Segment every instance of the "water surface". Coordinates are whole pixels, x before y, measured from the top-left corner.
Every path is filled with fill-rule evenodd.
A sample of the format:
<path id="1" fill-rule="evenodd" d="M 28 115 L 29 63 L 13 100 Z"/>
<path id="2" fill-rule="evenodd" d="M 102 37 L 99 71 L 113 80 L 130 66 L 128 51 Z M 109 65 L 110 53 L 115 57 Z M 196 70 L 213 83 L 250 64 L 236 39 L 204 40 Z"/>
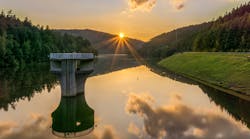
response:
<path id="1" fill-rule="evenodd" d="M 63 130 L 63 127 L 70 127 L 74 130 L 82 130 L 92 128 L 91 121 L 92 117 L 94 121 L 93 128 L 81 133 L 85 135 L 77 138 L 117 138 L 121 139 L 134 138 L 159 138 L 182 139 L 197 139 L 201 138 L 210 139 L 246 139 L 250 138 L 249 122 L 250 112 L 248 109 L 249 102 L 223 93 L 204 86 L 178 81 L 168 77 L 162 76 L 151 71 L 148 67 L 134 63 L 127 67 L 113 68 L 116 70 L 107 70 L 90 75 L 86 81 L 84 94 L 78 96 L 69 100 L 61 99 L 61 93 L 60 86 L 55 77 L 44 71 L 46 73 L 27 72 L 21 71 L 13 75 L 13 78 L 8 78 L 2 74 L 0 92 L 1 107 L 0 112 L 0 138 L 7 139 L 25 138 L 26 139 L 51 139 L 58 138 L 53 131 L 54 129 Z M 61 134 L 61 136 L 66 136 L 66 134 Z"/>

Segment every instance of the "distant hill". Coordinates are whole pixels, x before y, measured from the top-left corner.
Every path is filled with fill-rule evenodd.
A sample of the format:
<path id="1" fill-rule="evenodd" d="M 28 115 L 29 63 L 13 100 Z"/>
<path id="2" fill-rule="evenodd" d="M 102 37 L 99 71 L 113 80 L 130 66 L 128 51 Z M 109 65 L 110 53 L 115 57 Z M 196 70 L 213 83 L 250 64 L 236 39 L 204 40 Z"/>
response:
<path id="1" fill-rule="evenodd" d="M 145 43 L 143 48 L 138 51 L 145 57 L 163 58 L 171 55 L 178 52 L 195 51 L 211 51 L 215 52 L 219 51 L 228 52 L 250 52 L 250 2 L 235 8 L 231 12 L 227 13 L 223 16 L 219 17 L 217 20 L 203 23 L 197 25 L 193 25 L 181 28 L 159 35 L 151 39 L 149 42 Z"/>
<path id="2" fill-rule="evenodd" d="M 71 30 L 67 30 L 61 29 L 63 30 L 54 30 L 63 34 L 65 34 L 66 33 L 75 36 L 80 36 L 84 38 L 89 40 L 94 48 L 97 49 L 98 53 L 103 54 L 113 54 L 115 51 L 117 44 L 115 43 L 115 39 L 116 37 L 117 42 L 119 38 L 117 38 L 118 36 L 116 35 L 103 32 L 87 29 L 81 30 L 77 29 Z M 129 38 L 125 38 L 128 43 L 135 49 L 139 49 L 143 46 L 144 42 L 136 39 Z M 128 51 L 127 47 L 121 47 L 120 51 L 117 53 L 127 53 Z M 111 40 L 113 41 L 110 41 Z"/>

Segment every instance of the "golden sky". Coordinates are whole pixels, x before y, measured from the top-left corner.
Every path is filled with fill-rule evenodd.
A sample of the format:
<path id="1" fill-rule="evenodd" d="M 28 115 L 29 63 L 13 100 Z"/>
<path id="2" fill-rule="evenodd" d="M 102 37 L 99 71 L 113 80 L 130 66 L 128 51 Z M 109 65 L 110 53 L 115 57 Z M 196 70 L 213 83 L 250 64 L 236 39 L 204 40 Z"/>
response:
<path id="1" fill-rule="evenodd" d="M 176 28 L 192 24 L 195 24 L 215 19 L 219 16 L 224 14 L 229 11 L 234 7 L 236 7 L 243 3 L 247 2 L 249 0 L 0 0 L 0 8 L 4 10 L 8 10 L 12 9 L 17 16 L 22 17 L 29 17 L 34 24 L 47 25 L 54 29 L 91 29 L 116 34 L 123 31 L 128 36 L 146 41 L 153 37 L 162 33 L 170 31 Z"/>

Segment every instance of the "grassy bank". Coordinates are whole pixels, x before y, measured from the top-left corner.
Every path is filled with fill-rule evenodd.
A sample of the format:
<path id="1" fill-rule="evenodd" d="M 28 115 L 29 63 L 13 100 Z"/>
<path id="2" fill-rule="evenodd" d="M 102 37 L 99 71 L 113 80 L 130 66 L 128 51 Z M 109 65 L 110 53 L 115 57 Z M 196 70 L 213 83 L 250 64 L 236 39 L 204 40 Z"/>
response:
<path id="1" fill-rule="evenodd" d="M 213 85 L 219 86 L 228 89 L 250 95 L 250 60 L 247 58 L 250 54 L 226 53 L 184 53 L 180 54 L 176 54 L 163 60 L 158 63 L 160 66 L 165 68 L 176 73 L 189 77 L 193 79 Z"/>

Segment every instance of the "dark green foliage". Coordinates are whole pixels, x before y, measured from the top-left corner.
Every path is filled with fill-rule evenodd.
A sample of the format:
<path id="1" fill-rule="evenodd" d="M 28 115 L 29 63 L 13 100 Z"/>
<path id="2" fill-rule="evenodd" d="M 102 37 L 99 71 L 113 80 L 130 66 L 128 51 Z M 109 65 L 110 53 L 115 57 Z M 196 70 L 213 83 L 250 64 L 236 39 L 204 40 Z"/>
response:
<path id="1" fill-rule="evenodd" d="M 60 33 L 56 33 L 50 30 L 48 26 L 44 29 L 44 26 L 36 26 L 32 25 L 31 21 L 27 18 L 23 21 L 19 19 L 9 11 L 6 15 L 3 11 L 0 15 L 0 67 L 17 66 L 22 65 L 26 63 L 30 63 L 48 61 L 48 57 L 49 53 L 54 52 L 96 52 L 91 46 L 89 41 L 80 37 L 76 37 L 71 35 L 61 35 Z"/>
<path id="2" fill-rule="evenodd" d="M 250 52 L 250 1 L 248 4 L 242 5 L 238 8 L 234 9 L 223 17 L 219 17 L 217 20 L 197 25 L 194 25 L 182 28 L 166 33 L 160 35 L 152 39 L 147 43 L 145 45 L 140 51 L 140 52 L 144 57 L 157 58 L 161 59 L 168 56 L 178 52 L 197 51 L 227 52 Z"/>
<path id="3" fill-rule="evenodd" d="M 240 7 L 236 9 L 234 9 L 223 17 L 219 17 L 207 31 L 199 33 L 196 38 L 194 44 L 194 51 L 216 51 L 237 52 L 246 52 L 250 51 L 250 1 L 249 3 Z"/>

